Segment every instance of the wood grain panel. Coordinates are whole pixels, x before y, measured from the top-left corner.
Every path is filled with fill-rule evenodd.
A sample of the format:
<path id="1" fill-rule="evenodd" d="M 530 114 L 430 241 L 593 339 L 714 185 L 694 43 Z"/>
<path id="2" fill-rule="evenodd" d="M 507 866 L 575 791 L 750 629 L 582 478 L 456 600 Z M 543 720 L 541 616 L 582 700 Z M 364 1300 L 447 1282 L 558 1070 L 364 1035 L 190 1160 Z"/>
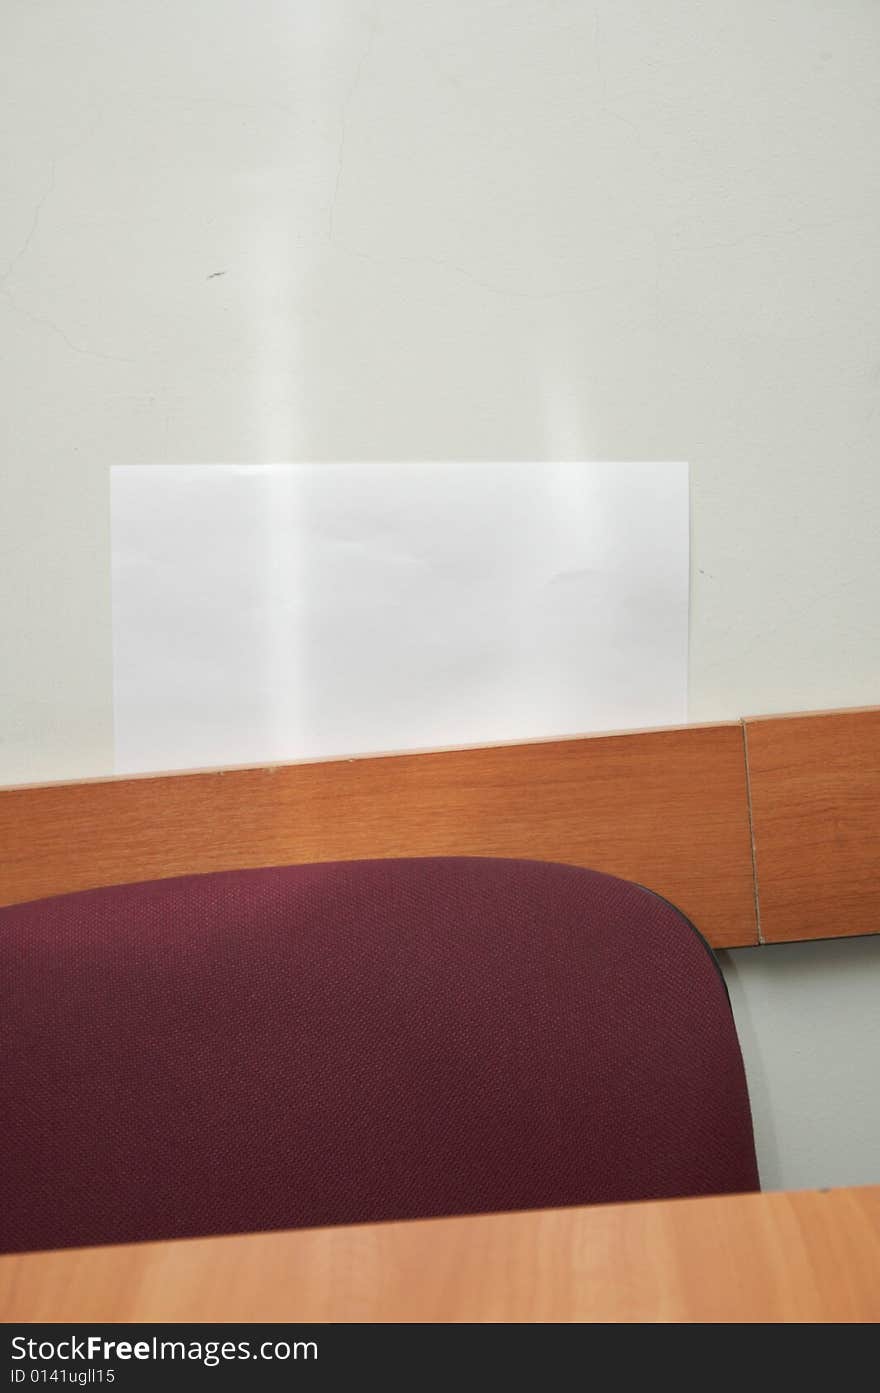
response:
<path id="1" fill-rule="evenodd" d="M 294 1322 L 327 1321 L 864 1322 L 880 1320 L 880 1189 L 768 1194 L 439 1220 L 0 1257 L 0 1317 L 6 1322 Z"/>
<path id="2" fill-rule="evenodd" d="M 47 785 L 0 791 L 0 903 L 12 903 L 90 887 L 221 869 L 374 857 L 468 855 L 523 857 L 589 866 L 643 883 L 676 903 L 716 947 L 755 943 L 756 931 L 742 733 L 737 723 L 558 741 L 343 761 Z"/>
<path id="3" fill-rule="evenodd" d="M 773 942 L 850 936 L 880 932 L 880 708 L 754 719 L 745 721 L 762 941 Z"/>

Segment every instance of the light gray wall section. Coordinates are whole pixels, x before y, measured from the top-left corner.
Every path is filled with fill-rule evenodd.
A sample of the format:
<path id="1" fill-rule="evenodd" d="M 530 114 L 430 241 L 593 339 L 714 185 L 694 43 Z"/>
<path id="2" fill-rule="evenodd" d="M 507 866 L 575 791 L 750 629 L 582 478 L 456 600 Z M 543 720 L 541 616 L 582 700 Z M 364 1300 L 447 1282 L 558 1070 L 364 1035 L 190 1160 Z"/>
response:
<path id="1" fill-rule="evenodd" d="M 729 988 L 746 1065 L 763 1188 L 782 1188 L 877 1183 L 880 1179 L 880 1087 L 877 1082 L 880 1059 L 880 935 L 867 938 L 772 946 L 721 953 L 722 966 Z"/>

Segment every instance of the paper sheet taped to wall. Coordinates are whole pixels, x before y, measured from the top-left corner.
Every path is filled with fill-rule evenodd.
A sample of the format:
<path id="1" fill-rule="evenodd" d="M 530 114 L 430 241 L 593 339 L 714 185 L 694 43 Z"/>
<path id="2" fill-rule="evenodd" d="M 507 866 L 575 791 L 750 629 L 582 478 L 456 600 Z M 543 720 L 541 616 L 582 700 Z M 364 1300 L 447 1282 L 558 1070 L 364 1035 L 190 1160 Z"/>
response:
<path id="1" fill-rule="evenodd" d="M 687 465 L 676 463 L 367 464 L 124 466 L 112 469 L 112 540 L 116 767 L 119 772 L 138 772 L 496 742 L 684 722 L 686 718 L 689 524 Z"/>

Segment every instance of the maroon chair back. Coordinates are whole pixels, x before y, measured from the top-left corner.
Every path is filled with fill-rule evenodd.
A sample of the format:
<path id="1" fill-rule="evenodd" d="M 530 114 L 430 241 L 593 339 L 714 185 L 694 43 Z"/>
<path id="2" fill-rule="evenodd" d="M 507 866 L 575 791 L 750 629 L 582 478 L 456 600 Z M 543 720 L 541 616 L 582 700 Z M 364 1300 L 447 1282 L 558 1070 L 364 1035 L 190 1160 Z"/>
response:
<path id="1" fill-rule="evenodd" d="M 0 1249 L 6 1251 L 751 1190 L 758 1187 L 749 1105 L 740 1050 L 723 980 L 707 945 L 677 909 L 641 887 L 592 871 L 541 862 L 454 858 L 337 863 L 222 873 L 87 891 L 0 910 L 0 975 L 2 1048 Z"/>

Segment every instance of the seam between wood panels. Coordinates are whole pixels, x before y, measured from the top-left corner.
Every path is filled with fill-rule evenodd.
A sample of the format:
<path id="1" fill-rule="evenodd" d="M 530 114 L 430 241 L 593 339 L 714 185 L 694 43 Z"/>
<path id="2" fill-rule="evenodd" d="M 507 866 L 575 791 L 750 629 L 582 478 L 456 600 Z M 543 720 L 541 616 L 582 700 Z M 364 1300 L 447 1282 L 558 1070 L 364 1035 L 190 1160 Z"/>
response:
<path id="1" fill-rule="evenodd" d="M 765 941 L 762 932 L 756 849 L 755 828 L 753 810 L 748 742 L 746 720 L 740 722 L 742 730 L 749 829 L 752 868 L 755 915 L 757 938 L 758 945 L 763 945 Z"/>

